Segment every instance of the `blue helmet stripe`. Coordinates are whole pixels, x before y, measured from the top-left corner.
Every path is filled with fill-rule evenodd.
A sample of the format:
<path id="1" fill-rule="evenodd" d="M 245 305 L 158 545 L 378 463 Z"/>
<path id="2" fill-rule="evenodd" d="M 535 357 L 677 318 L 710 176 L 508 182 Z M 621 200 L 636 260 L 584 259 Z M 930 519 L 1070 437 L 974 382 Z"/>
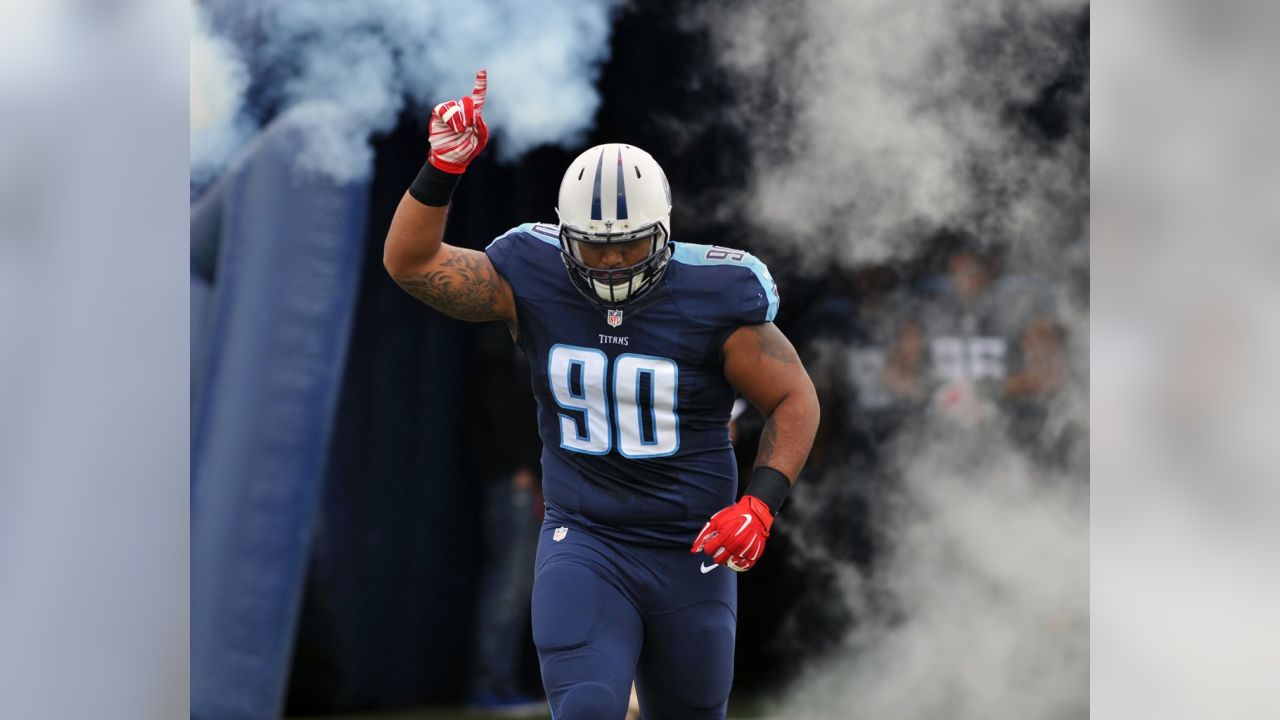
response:
<path id="1" fill-rule="evenodd" d="M 621 154 L 621 150 L 619 147 L 617 159 L 617 194 L 616 219 L 623 220 L 628 218 L 624 176 L 625 174 Z"/>
<path id="2" fill-rule="evenodd" d="M 591 210 L 591 219 L 596 220 L 602 220 L 601 201 L 602 166 L 604 150 L 602 148 L 598 161 L 594 179 L 593 196 Z"/>

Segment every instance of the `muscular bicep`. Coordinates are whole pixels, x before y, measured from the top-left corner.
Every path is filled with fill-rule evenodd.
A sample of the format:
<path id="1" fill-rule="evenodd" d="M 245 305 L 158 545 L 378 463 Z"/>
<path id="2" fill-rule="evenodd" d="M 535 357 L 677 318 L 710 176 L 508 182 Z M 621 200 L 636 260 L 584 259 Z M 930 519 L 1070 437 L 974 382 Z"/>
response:
<path id="1" fill-rule="evenodd" d="M 770 322 L 740 327 L 727 339 L 723 347 L 723 368 L 726 379 L 766 416 L 771 415 L 780 402 L 793 393 L 813 393 L 813 385 L 794 347 L 781 331 Z"/>
<path id="2" fill-rule="evenodd" d="M 502 320 L 515 335 L 515 304 L 511 286 L 496 270 L 484 252 L 442 245 L 429 262 L 417 267 L 396 273 L 392 277 L 408 293 L 450 317 L 466 321 L 487 321 Z"/>

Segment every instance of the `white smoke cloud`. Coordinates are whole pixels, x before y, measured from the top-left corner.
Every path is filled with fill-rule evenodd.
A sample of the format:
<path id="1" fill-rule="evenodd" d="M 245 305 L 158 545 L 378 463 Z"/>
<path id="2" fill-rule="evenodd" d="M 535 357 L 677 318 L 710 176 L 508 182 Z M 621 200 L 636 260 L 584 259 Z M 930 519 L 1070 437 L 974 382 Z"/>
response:
<path id="1" fill-rule="evenodd" d="M 760 2 L 717 6 L 696 16 L 695 22 L 709 29 L 723 65 L 747 93 L 742 117 L 753 129 L 756 172 L 742 206 L 757 225 L 810 252 L 798 253 L 816 271 L 832 258 L 852 264 L 912 255 L 921 226 L 963 225 L 991 237 L 1060 247 L 1065 233 L 1080 234 L 1081 217 L 1072 202 L 1088 193 L 1079 168 L 1088 167 L 1085 149 L 1065 142 L 1052 153 L 1009 130 L 1009 106 L 1031 104 L 1070 50 L 1063 38 L 1061 17 L 1085 6 L 1076 0 L 950 2 L 814 1 L 780 4 Z M 1015 30 L 996 37 L 983 34 L 995 29 Z"/>
<path id="2" fill-rule="evenodd" d="M 808 538 L 807 524 L 829 500 L 800 487 L 793 510 L 780 527 L 797 534 L 809 560 L 833 564 L 857 624 L 834 653 L 809 667 L 798 682 L 772 703 L 770 717 L 803 718 L 867 717 L 896 719 L 1026 717 L 1050 719 L 1088 716 L 1088 487 L 1067 476 L 1045 477 L 1006 445 L 991 447 L 983 437 L 985 460 L 973 465 L 957 464 L 955 447 L 929 447 L 905 466 L 898 501 L 882 505 L 875 519 L 888 549 L 871 577 L 825 552 Z M 840 480 L 854 484 L 860 480 L 846 471 Z"/>
<path id="3" fill-rule="evenodd" d="M 306 168 L 322 171 L 340 180 L 367 176 L 372 158 L 369 137 L 393 129 L 408 99 L 426 111 L 434 104 L 470 93 L 476 69 L 488 68 L 490 81 L 485 115 L 499 159 L 511 161 L 540 144 L 573 144 L 589 129 L 601 99 L 594 85 L 600 64 L 607 58 L 613 12 L 620 2 L 584 3 L 566 1 L 529 3 L 500 0 L 467 3 L 411 2 L 407 0 L 346 0 L 326 3 L 272 3 L 243 21 L 253 26 L 251 56 L 237 55 L 229 43 L 211 36 L 202 22 L 195 23 L 192 36 L 193 176 L 216 173 L 256 128 L 246 108 L 247 67 L 252 69 L 254 89 L 284 112 L 297 111 L 313 130 L 300 161 Z M 209 110 L 197 127 L 197 104 Z M 221 8 L 234 16 L 230 3 Z"/>
<path id="4" fill-rule="evenodd" d="M 254 129 L 250 120 L 242 111 L 249 80 L 248 71 L 232 43 L 212 33 L 205 13 L 198 6 L 191 14 L 190 64 L 190 163 L 193 183 L 207 181 L 251 135 Z"/>
<path id="5" fill-rule="evenodd" d="M 738 203 L 745 216 L 779 245 L 772 250 L 802 272 L 914 257 L 932 231 L 944 226 L 965 228 L 1007 245 L 1009 264 L 1059 282 L 1088 271 L 1088 128 L 1078 121 L 1065 127 L 1066 137 L 1046 139 L 1019 125 L 1019 117 L 1073 60 L 1075 25 L 1087 6 L 1075 0 L 919 0 L 806 0 L 794 3 L 724 3 L 692 13 L 693 25 L 708 29 L 720 61 L 744 99 L 735 110 L 752 129 L 753 172 Z M 1000 427 L 972 427 L 956 436 L 931 424 L 901 430 L 890 462 L 899 481 L 872 520 L 885 552 L 869 575 L 826 551 L 805 522 L 832 504 L 825 488 L 868 482 L 845 470 L 798 489 L 793 510 L 777 527 L 792 534 L 808 560 L 835 567 L 855 624 L 835 652 L 811 664 L 773 706 L 772 716 L 827 718 L 1087 718 L 1089 685 L 1088 488 L 1079 454 L 1059 472 L 1031 463 Z M 1045 434 L 1088 428 L 1088 312 L 1058 284 L 1060 320 L 1070 338 L 1068 384 L 1055 401 Z"/>

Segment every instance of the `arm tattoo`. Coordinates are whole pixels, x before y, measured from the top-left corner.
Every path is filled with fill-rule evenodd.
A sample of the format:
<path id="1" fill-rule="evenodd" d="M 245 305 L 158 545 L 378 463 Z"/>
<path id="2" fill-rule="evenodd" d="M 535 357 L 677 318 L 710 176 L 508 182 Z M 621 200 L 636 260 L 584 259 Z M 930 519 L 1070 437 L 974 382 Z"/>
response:
<path id="1" fill-rule="evenodd" d="M 760 358 L 766 357 L 785 364 L 799 364 L 800 360 L 794 349 L 778 329 L 771 324 L 766 323 L 759 325 L 751 326 L 759 344 L 761 354 Z"/>
<path id="2" fill-rule="evenodd" d="M 772 415 L 766 422 L 760 436 L 757 454 L 753 467 L 757 467 L 769 465 L 774 455 L 774 449 L 777 438 L 777 424 L 775 419 Z"/>
<path id="3" fill-rule="evenodd" d="M 443 313 L 457 319 L 468 321 L 478 321 L 502 319 L 498 306 L 501 281 L 485 255 L 479 252 L 455 251 L 438 265 L 427 272 L 397 277 L 396 281 L 410 294 Z"/>

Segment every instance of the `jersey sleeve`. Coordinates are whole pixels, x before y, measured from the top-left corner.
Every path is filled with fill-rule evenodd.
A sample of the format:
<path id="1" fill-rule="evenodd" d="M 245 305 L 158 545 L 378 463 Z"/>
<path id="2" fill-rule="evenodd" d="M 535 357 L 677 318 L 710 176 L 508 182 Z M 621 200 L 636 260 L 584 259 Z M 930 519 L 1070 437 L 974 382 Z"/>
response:
<path id="1" fill-rule="evenodd" d="M 716 327 L 710 337 L 711 349 L 718 356 L 728 338 L 741 327 L 773 321 L 777 313 L 779 302 L 777 287 L 765 265 L 755 257 L 742 251 L 735 251 L 741 254 L 741 259 L 736 258 L 711 270 L 723 280 L 713 302 L 718 311 L 711 314 Z M 718 249 L 714 248 L 708 252 L 713 253 Z"/>
<path id="2" fill-rule="evenodd" d="M 497 271 L 510 282 L 512 259 L 517 241 L 515 237 L 520 228 L 515 228 L 494 239 L 484 250 Z"/>
<path id="3" fill-rule="evenodd" d="M 727 336 L 742 326 L 774 321 L 779 307 L 779 293 L 775 282 L 765 264 L 753 255 L 742 250 L 720 246 L 676 242 L 672 262 L 680 268 L 673 289 L 677 303 L 684 315 L 694 322 L 718 328 L 712 343 L 718 348 Z"/>
<path id="4" fill-rule="evenodd" d="M 510 230 L 496 238 L 484 249 L 495 269 L 509 282 L 517 301 L 545 299 L 559 290 L 551 280 L 557 275 L 547 273 L 548 269 L 555 271 L 560 264 L 558 237 L 553 226 L 542 224 L 526 223 Z"/>
<path id="5" fill-rule="evenodd" d="M 779 307 L 780 299 L 776 284 L 765 264 L 749 253 L 743 253 L 742 271 L 738 272 L 731 297 L 735 298 L 728 321 L 732 325 L 755 324 L 774 321 Z"/>

